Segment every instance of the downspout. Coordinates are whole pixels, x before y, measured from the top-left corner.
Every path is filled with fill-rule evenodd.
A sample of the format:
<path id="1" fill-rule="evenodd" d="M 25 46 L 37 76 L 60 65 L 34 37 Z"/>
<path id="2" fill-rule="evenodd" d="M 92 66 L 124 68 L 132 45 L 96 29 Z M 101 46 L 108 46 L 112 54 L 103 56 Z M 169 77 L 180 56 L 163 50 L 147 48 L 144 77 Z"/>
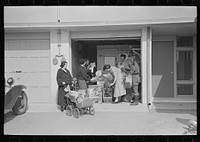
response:
<path id="1" fill-rule="evenodd" d="M 148 79 L 147 88 L 148 86 L 147 91 L 147 105 L 149 112 L 150 110 L 151 105 L 152 107 L 152 29 L 149 27 L 147 27 L 147 79 L 148 77 L 147 81 Z"/>

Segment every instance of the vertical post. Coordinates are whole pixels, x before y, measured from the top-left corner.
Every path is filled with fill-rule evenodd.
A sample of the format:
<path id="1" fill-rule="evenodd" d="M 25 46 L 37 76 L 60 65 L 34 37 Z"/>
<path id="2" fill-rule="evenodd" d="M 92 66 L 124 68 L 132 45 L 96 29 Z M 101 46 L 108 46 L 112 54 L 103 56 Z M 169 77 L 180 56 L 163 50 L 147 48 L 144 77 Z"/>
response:
<path id="1" fill-rule="evenodd" d="M 147 96 L 148 92 L 146 91 L 148 91 L 147 86 L 148 88 L 147 83 L 147 78 L 148 80 L 147 75 L 147 28 L 145 27 L 143 28 L 142 29 L 141 44 L 141 74 L 142 78 L 141 83 L 142 83 L 141 85 L 142 89 L 141 87 L 142 91 L 142 102 L 143 104 L 147 103 Z"/>
<path id="2" fill-rule="evenodd" d="M 147 45 L 147 76 L 148 84 L 147 99 L 147 104 L 149 108 L 151 103 L 152 106 L 152 29 L 149 27 L 147 27 L 147 42 L 148 40 Z"/>
<path id="3" fill-rule="evenodd" d="M 176 50 L 177 48 L 176 49 L 177 41 L 176 39 L 178 38 L 175 36 L 173 37 L 174 45 L 174 51 L 173 49 L 174 55 L 174 60 L 173 64 L 174 70 L 173 69 L 174 73 L 174 97 L 177 97 L 177 82 L 176 84 L 177 80 L 177 54 L 176 56 L 177 52 Z"/>
<path id="4" fill-rule="evenodd" d="M 194 47 L 193 54 L 193 75 L 194 85 L 193 89 L 195 100 L 197 97 L 197 71 L 196 73 L 197 69 L 197 65 L 196 67 L 197 63 L 197 56 L 196 58 L 197 52 L 197 47 L 196 42 L 197 44 L 196 32 L 193 36 L 194 41 L 193 39 L 194 42 L 193 43 Z"/>

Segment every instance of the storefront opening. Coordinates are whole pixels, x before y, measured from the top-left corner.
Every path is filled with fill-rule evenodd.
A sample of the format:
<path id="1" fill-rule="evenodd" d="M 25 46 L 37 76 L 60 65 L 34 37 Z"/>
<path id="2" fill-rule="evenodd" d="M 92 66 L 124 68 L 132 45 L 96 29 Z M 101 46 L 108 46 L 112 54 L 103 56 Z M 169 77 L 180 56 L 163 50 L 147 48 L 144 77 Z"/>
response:
<path id="1" fill-rule="evenodd" d="M 141 55 L 141 39 L 139 38 L 107 38 L 105 39 L 72 39 L 71 43 L 72 49 L 72 73 L 74 77 L 77 77 L 77 69 L 79 65 L 79 59 L 81 58 L 85 58 L 89 59 L 90 62 L 95 62 L 97 66 L 95 70 L 102 70 L 103 66 L 103 65 L 108 64 L 114 65 L 115 66 L 118 61 L 121 54 L 125 54 L 127 58 L 129 53 L 131 49 L 130 47 L 131 47 L 140 55 Z M 137 55 L 136 60 L 140 68 L 140 74 L 141 72 L 141 59 L 139 55 L 138 57 Z M 141 95 L 141 84 L 140 82 L 138 91 L 139 89 L 140 97 Z"/>

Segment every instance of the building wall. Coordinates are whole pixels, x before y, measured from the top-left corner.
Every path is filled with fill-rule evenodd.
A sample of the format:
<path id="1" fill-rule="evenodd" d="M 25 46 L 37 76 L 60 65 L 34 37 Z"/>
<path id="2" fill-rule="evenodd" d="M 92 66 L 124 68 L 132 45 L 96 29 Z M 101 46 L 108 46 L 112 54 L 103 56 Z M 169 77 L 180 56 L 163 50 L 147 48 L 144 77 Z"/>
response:
<path id="1" fill-rule="evenodd" d="M 52 30 L 51 29 L 50 34 L 46 33 L 34 33 L 36 32 L 30 33 L 7 33 L 5 37 L 7 37 L 4 39 L 28 39 L 31 37 L 34 39 L 39 39 L 37 38 L 43 39 L 50 38 L 50 59 L 49 63 L 51 68 L 50 70 L 51 74 L 51 93 L 49 94 L 51 99 L 50 103 L 54 105 L 56 105 L 57 95 L 57 86 L 56 77 L 57 71 L 60 67 L 60 62 L 62 58 L 57 57 L 58 61 L 58 64 L 54 65 L 53 62 L 54 57 L 59 54 L 59 49 L 57 46 L 58 43 L 57 30 Z M 76 67 L 71 66 L 75 64 L 78 66 L 78 58 L 83 57 L 83 55 L 78 54 L 82 51 L 78 51 L 78 47 L 83 49 L 84 51 L 84 48 L 88 48 L 86 55 L 88 54 L 89 55 L 90 50 L 92 50 L 95 48 L 92 46 L 90 46 L 78 43 L 72 46 L 71 43 L 71 36 L 70 32 L 65 30 L 61 30 L 61 40 L 62 45 L 60 48 L 60 52 L 65 58 L 67 62 L 68 60 L 69 65 L 69 69 L 73 76 L 74 74 L 73 70 L 76 70 Z M 149 63 L 149 59 L 148 42 L 149 37 L 147 36 L 148 32 L 148 29 L 144 28 L 142 30 L 142 43 L 141 47 L 142 53 L 142 85 L 144 85 L 142 89 L 143 96 L 143 103 L 147 103 L 147 97 L 149 93 L 148 89 L 150 86 L 148 82 L 150 80 L 149 75 L 149 65 L 146 64 Z M 175 35 L 168 35 L 164 36 L 155 36 L 153 37 L 153 41 L 169 41 L 173 42 L 175 39 Z M 173 93 L 166 96 L 162 94 L 161 95 L 160 97 L 169 97 L 173 96 Z M 194 80 L 194 85 L 196 88 L 196 80 Z M 152 73 L 153 80 L 155 79 L 154 73 L 153 75 Z M 196 51 L 196 47 L 194 51 L 194 57 L 196 52 Z M 153 83 L 152 87 L 156 87 L 154 85 L 155 82 L 152 82 Z M 96 58 L 94 54 L 92 58 Z M 155 88 L 152 88 L 155 93 Z M 74 59 L 77 61 L 72 61 L 72 59 Z M 71 56 L 71 50 L 73 54 Z M 194 69 L 196 68 L 194 65 Z M 154 97 L 154 93 L 152 96 Z M 72 58 L 75 57 L 77 58 Z"/>
<path id="2" fill-rule="evenodd" d="M 131 20 L 135 21 L 140 20 L 164 19 L 183 18 L 181 17 L 190 18 L 196 18 L 196 7 L 167 7 L 163 6 L 155 7 L 143 7 L 139 6 L 135 7 L 129 6 L 131 7 L 125 6 L 127 7 L 121 6 L 114 7 L 100 6 L 93 7 L 87 6 L 82 7 L 78 6 L 68 7 L 62 6 L 56 7 L 58 6 L 49 6 L 47 7 L 43 6 L 25 7 L 19 6 L 21 7 L 4 7 L 4 23 L 32 23 L 30 24 L 38 23 L 45 23 L 58 22 L 59 19 L 61 23 L 62 22 L 83 22 L 87 24 L 87 22 L 93 22 L 97 24 L 101 24 L 101 21 L 113 21 L 116 25 L 115 21 L 131 21 Z"/>
<path id="3" fill-rule="evenodd" d="M 169 91 L 165 91 L 168 92 L 168 96 L 166 93 L 160 93 L 156 95 L 155 95 L 157 90 L 159 90 L 159 87 L 158 89 L 162 76 L 162 74 L 159 75 L 154 73 L 153 71 L 152 81 L 153 87 L 152 85 L 153 92 L 152 96 L 155 97 L 177 97 L 177 88 L 176 84 L 177 80 L 177 76 L 183 73 L 184 72 L 180 72 L 180 73 L 176 71 L 176 65 L 177 56 L 176 51 L 177 53 L 176 42 L 176 37 L 179 36 L 193 36 L 194 40 L 194 45 L 191 49 L 190 47 L 189 50 L 193 52 L 193 65 L 191 65 L 193 68 L 193 80 L 189 81 L 188 82 L 194 82 L 192 83 L 194 86 L 193 90 L 194 94 L 192 95 L 185 95 L 189 98 L 195 98 L 197 94 L 196 91 L 196 71 L 196 48 L 195 39 L 196 35 L 192 33 L 188 34 L 180 35 L 182 34 L 176 35 L 166 35 L 158 36 L 154 35 L 153 38 L 153 43 L 158 42 L 163 43 L 163 45 L 161 44 L 160 46 L 161 48 L 165 46 L 164 44 L 167 42 L 171 42 L 174 44 L 170 46 L 173 48 L 173 57 L 170 58 L 173 58 L 173 70 L 171 71 L 169 71 L 169 75 L 173 75 L 174 80 L 173 80 L 172 84 L 173 82 L 174 89 L 173 87 L 174 92 L 169 93 Z M 156 68 L 160 68 L 156 66 L 154 62 L 153 63 L 153 70 Z M 164 52 L 164 50 L 163 50 L 160 51 L 160 52 L 162 55 L 162 51 Z M 164 88 L 166 88 L 172 85 L 170 84 L 171 85 L 166 85 L 168 86 Z M 184 96 L 180 96 L 179 94 L 179 97 L 186 97 Z M 187 84 L 187 80 L 186 82 L 185 80 L 185 84 Z M 166 89 L 162 89 L 163 92 Z M 187 51 L 188 49 L 188 48 L 186 49 Z M 154 50 L 154 45 L 153 48 Z M 168 61 L 170 61 L 169 59 Z M 163 56 L 164 58 L 164 55 Z M 164 66 L 163 67 L 164 69 Z"/>
<path id="4" fill-rule="evenodd" d="M 58 88 L 56 78 L 58 69 L 60 68 L 61 60 L 63 57 L 57 57 L 58 62 L 55 66 L 53 63 L 53 59 L 54 59 L 56 55 L 59 55 L 59 49 L 57 45 L 58 43 L 57 30 L 51 30 L 50 33 L 50 38 L 51 44 L 50 42 L 51 58 L 51 63 L 50 61 L 51 67 L 51 91 L 52 101 L 50 101 L 54 104 L 56 104 L 57 98 L 57 90 Z M 70 73 L 72 69 L 71 56 L 71 46 L 70 37 L 70 33 L 67 31 L 62 30 L 61 33 L 61 44 L 62 46 L 60 48 L 60 54 L 62 54 L 66 60 L 68 63 L 68 68 L 70 71 Z"/>
<path id="5" fill-rule="evenodd" d="M 50 7 L 38 6 L 29 7 L 31 6 L 25 7 L 19 6 L 21 7 L 4 7 L 4 23 L 16 23 L 14 24 L 21 23 L 32 23 L 30 24 L 39 23 L 44 23 L 57 22 L 58 17 L 57 16 L 57 8 L 55 7 Z"/>

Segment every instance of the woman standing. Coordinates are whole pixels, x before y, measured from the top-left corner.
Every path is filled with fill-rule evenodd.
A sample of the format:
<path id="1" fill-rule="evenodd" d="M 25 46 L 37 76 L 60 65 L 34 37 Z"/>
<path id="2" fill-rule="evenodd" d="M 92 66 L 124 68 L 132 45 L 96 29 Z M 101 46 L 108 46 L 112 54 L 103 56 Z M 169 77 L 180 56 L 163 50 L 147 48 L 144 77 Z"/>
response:
<path id="1" fill-rule="evenodd" d="M 108 86 L 113 86 L 114 84 L 114 95 L 115 99 L 114 103 L 118 103 L 119 101 L 119 97 L 120 97 L 126 94 L 126 90 L 124 84 L 123 78 L 123 74 L 122 74 L 120 69 L 116 67 L 108 65 L 106 65 L 105 64 L 104 69 L 109 71 L 113 73 L 115 77 L 113 83 L 112 83 Z"/>
<path id="2" fill-rule="evenodd" d="M 125 74 L 125 62 L 124 62 L 126 58 L 126 55 L 125 54 L 121 54 L 120 56 L 120 60 L 117 65 L 118 68 L 120 68 L 122 73 Z"/>
<path id="3" fill-rule="evenodd" d="M 58 104 L 60 107 L 61 111 L 64 111 L 65 107 L 65 101 L 64 97 L 66 93 L 64 90 L 65 86 L 66 88 L 67 86 L 72 84 L 72 77 L 68 69 L 67 68 L 67 64 L 69 64 L 65 61 L 62 61 L 60 67 L 61 67 L 57 72 L 57 76 L 58 92 Z"/>
<path id="4" fill-rule="evenodd" d="M 86 64 L 86 60 L 84 59 L 80 59 L 79 62 L 80 65 L 78 69 L 78 77 L 79 89 L 86 90 L 87 90 L 88 87 L 87 82 L 91 81 L 90 80 L 90 79 L 87 75 L 87 70 L 85 66 Z"/>
<path id="5" fill-rule="evenodd" d="M 123 73 L 123 77 L 124 85 L 126 80 L 127 75 L 127 71 L 125 69 L 126 59 L 126 55 L 125 54 L 121 54 L 120 57 L 120 59 L 117 65 L 118 68 L 120 68 L 122 75 Z M 126 101 L 131 100 L 132 96 L 132 92 L 130 87 L 130 89 L 125 87 L 126 91 L 126 94 L 125 95 L 121 97 L 121 101 L 123 101 L 128 102 Z"/>

